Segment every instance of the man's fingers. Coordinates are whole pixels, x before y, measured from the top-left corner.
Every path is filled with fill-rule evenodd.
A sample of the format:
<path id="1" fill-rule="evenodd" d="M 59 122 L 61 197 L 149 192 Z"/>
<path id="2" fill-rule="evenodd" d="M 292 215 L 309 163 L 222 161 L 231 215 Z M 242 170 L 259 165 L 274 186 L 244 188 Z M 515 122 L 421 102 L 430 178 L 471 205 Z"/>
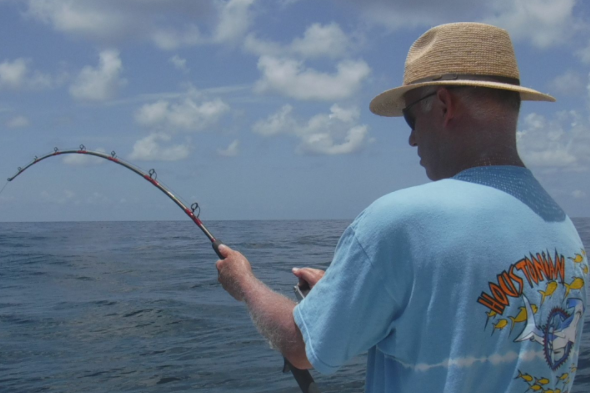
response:
<path id="1" fill-rule="evenodd" d="M 215 265 L 219 273 L 221 269 L 223 264 L 225 260 L 233 250 L 228 246 L 221 244 L 218 249 L 223 258 L 217 261 Z"/>
<path id="2" fill-rule="evenodd" d="M 308 277 L 311 275 L 313 275 L 315 271 L 318 271 L 318 269 L 308 268 L 293 268 L 292 271 L 294 275 L 301 278 Z"/>
<path id="3" fill-rule="evenodd" d="M 219 251 L 221 255 L 225 258 L 231 253 L 232 249 L 228 246 L 224 244 L 221 244 L 218 248 Z"/>
<path id="4" fill-rule="evenodd" d="M 291 271 L 293 271 L 294 275 L 306 281 L 314 279 L 316 279 L 318 276 L 323 275 L 323 271 L 317 269 L 307 268 L 295 268 Z"/>
<path id="5" fill-rule="evenodd" d="M 299 286 L 304 287 L 308 286 L 311 288 L 323 277 L 324 271 L 319 269 L 307 268 L 293 268 L 292 270 L 293 274 L 299 278 Z"/>

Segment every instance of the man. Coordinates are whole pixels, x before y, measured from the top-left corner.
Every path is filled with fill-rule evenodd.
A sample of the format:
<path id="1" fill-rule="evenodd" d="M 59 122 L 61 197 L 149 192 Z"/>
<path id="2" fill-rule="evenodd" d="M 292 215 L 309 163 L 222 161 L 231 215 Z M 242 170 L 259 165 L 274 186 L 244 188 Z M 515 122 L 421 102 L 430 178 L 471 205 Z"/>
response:
<path id="1" fill-rule="evenodd" d="M 331 373 L 355 355 L 368 351 L 366 392 L 480 392 L 569 391 L 573 383 L 583 322 L 588 261 L 580 239 L 569 218 L 538 183 L 520 159 L 516 146 L 516 126 L 521 99 L 555 101 L 551 96 L 520 86 L 519 73 L 511 42 L 506 30 L 478 23 L 457 23 L 434 27 L 418 39 L 410 49 L 406 63 L 403 86 L 383 92 L 371 102 L 371 111 L 382 116 L 404 116 L 411 129 L 409 144 L 417 148 L 420 161 L 432 183 L 395 192 L 382 197 L 362 212 L 342 235 L 329 270 L 300 269 L 293 272 L 313 289 L 299 305 L 273 292 L 254 277 L 245 256 L 226 247 L 221 250 L 226 259 L 217 262 L 220 283 L 237 300 L 245 301 L 259 330 L 294 366 Z"/>

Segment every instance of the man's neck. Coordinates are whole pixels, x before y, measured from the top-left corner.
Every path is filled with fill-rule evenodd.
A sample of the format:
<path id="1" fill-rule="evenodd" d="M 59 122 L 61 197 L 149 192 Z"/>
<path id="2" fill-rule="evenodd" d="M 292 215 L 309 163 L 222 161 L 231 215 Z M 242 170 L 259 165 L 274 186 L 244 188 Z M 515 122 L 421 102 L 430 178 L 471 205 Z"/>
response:
<path id="1" fill-rule="evenodd" d="M 491 166 L 509 166 L 526 167 L 522 160 L 520 158 L 516 151 L 507 150 L 500 153 L 492 153 L 488 152 L 475 155 L 469 158 L 457 163 L 449 177 L 451 177 L 465 170 L 476 167 Z"/>
<path id="2" fill-rule="evenodd" d="M 506 123 L 498 122 L 472 124 L 457 133 L 462 137 L 457 142 L 464 147 L 458 149 L 458 157 L 463 157 L 457 164 L 456 169 L 458 173 L 463 170 L 475 167 L 488 166 L 511 166 L 526 167 L 519 155 L 516 144 L 516 123 L 511 121 Z"/>
<path id="3" fill-rule="evenodd" d="M 468 168 L 475 167 L 486 166 L 490 166 L 507 165 L 514 166 L 525 167 L 525 165 L 522 161 L 518 155 L 503 156 L 497 155 L 490 155 L 488 156 L 482 156 L 475 159 L 472 163 L 468 165 Z"/>

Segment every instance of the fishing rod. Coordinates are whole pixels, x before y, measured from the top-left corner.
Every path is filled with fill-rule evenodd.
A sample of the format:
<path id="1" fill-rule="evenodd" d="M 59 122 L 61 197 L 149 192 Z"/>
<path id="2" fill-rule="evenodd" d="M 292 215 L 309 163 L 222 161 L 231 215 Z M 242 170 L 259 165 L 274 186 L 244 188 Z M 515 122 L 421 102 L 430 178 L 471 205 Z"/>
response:
<path id="1" fill-rule="evenodd" d="M 13 180 L 27 169 L 32 166 L 48 158 L 66 154 L 77 154 L 94 156 L 102 158 L 120 165 L 134 172 L 148 181 L 176 203 L 191 219 L 202 231 L 211 242 L 214 250 L 220 259 L 224 259 L 219 250 L 219 246 L 223 244 L 220 240 L 216 239 L 206 227 L 199 218 L 200 210 L 198 203 L 193 203 L 190 209 L 178 198 L 163 185 L 157 181 L 157 174 L 155 170 L 151 169 L 146 173 L 135 166 L 117 157 L 113 150 L 110 155 L 100 152 L 87 150 L 84 145 L 80 145 L 78 150 L 66 150 L 60 151 L 56 146 L 52 153 L 39 157 L 35 156 L 33 160 L 29 164 L 24 167 L 19 167 L 17 173 L 13 176 L 7 179 L 9 182 Z"/>
<path id="2" fill-rule="evenodd" d="M 66 150 L 59 150 L 56 146 L 53 152 L 40 157 L 35 156 L 30 163 L 23 167 L 18 167 L 18 172 L 13 176 L 7 179 L 9 183 L 30 167 L 48 158 L 68 154 L 76 154 L 93 156 L 105 159 L 109 161 L 120 165 L 134 172 L 148 181 L 171 199 L 173 200 L 176 205 L 182 209 L 201 230 L 210 241 L 215 252 L 220 259 L 224 259 L 218 248 L 225 243 L 214 237 L 199 218 L 200 212 L 200 208 L 197 202 L 191 204 L 190 209 L 177 197 L 157 180 L 157 174 L 154 169 L 150 169 L 147 173 L 135 166 L 117 157 L 116 153 L 113 151 L 109 154 L 95 151 L 87 150 L 85 146 L 81 144 L 78 149 Z M 283 374 L 290 370 L 303 393 L 320 393 L 311 375 L 308 370 L 300 370 L 291 365 L 288 360 L 284 358 Z"/>

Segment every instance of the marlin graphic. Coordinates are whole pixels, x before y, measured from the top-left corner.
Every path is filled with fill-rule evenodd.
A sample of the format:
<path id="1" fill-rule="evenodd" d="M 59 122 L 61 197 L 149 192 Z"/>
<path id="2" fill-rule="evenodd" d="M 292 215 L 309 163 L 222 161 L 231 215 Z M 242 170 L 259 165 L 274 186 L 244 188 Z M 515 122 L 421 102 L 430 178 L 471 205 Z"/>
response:
<path id="1" fill-rule="evenodd" d="M 520 342 L 528 340 L 536 342 L 544 347 L 546 355 L 552 359 L 547 359 L 551 366 L 559 366 L 565 359 L 576 340 L 577 328 L 584 312 L 584 305 L 582 300 L 573 298 L 567 299 L 566 303 L 568 311 L 573 308 L 571 314 L 561 309 L 555 309 L 549 314 L 548 325 L 551 329 L 547 327 L 543 328 L 538 325 L 535 320 L 533 310 L 527 297 L 523 295 L 527 316 L 526 325 L 521 334 L 513 341 Z"/>

